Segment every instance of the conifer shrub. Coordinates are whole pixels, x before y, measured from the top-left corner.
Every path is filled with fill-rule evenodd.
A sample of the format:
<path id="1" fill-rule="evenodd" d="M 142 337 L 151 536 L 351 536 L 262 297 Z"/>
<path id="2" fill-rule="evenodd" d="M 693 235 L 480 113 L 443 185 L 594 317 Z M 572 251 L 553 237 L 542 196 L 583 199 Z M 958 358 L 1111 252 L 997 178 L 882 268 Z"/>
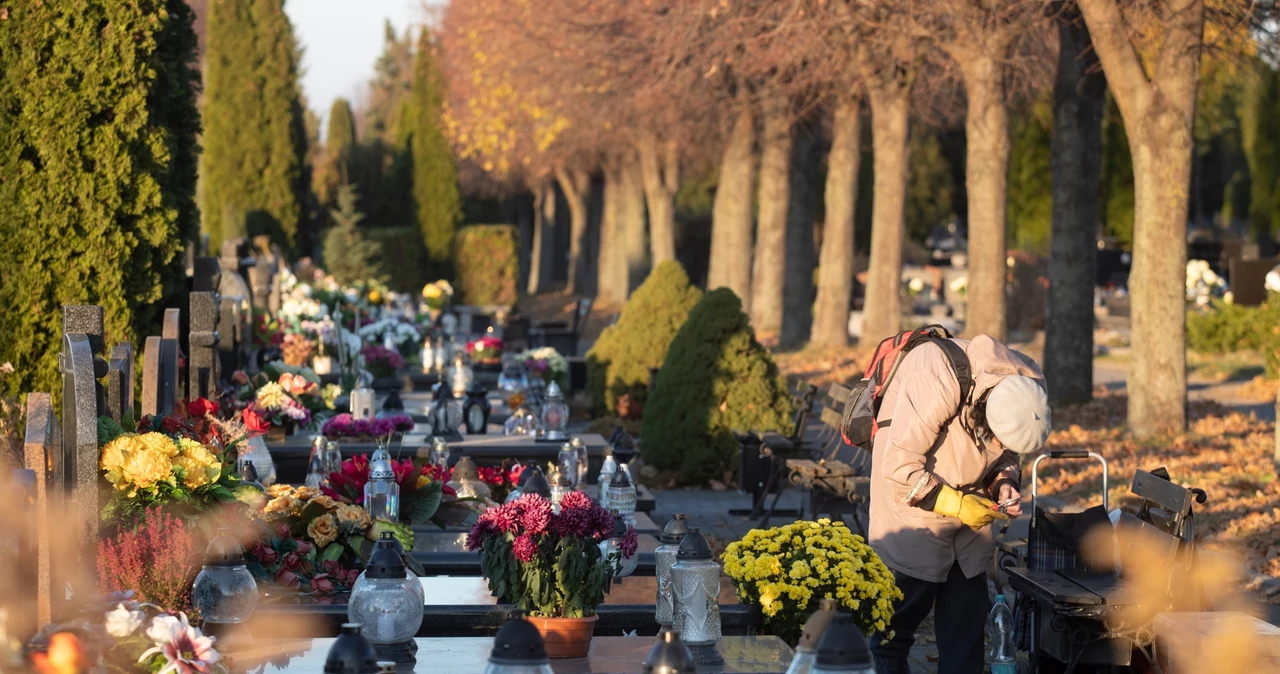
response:
<path id="1" fill-rule="evenodd" d="M 650 376 L 650 368 L 661 368 L 673 339 L 702 295 L 700 289 L 692 285 L 683 267 L 676 261 L 666 261 L 655 267 L 626 303 L 616 324 L 606 328 L 587 354 L 588 388 L 597 415 L 615 413 L 618 397 L 628 394 L 641 405 L 645 402 Z"/>
<path id="2" fill-rule="evenodd" d="M 517 298 L 518 258 L 518 239 L 515 227 L 508 225 L 470 225 L 459 230 L 454 240 L 454 262 L 456 274 L 455 291 L 459 293 L 456 303 L 468 305 L 514 305 Z"/>
<path id="3" fill-rule="evenodd" d="M 644 460 L 660 470 L 678 470 L 684 483 L 700 484 L 734 469 L 738 449 L 734 431 L 783 431 L 790 425 L 794 405 L 784 380 L 767 350 L 757 341 L 737 295 L 723 287 L 705 294 L 689 313 L 688 317 L 673 339 L 644 410 L 641 431 Z"/>

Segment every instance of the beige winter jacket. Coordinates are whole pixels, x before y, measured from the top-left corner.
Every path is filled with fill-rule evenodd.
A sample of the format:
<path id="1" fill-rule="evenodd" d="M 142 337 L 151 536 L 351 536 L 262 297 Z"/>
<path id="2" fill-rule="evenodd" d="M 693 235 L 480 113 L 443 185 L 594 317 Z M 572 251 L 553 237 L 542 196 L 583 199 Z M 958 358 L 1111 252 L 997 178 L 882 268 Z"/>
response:
<path id="1" fill-rule="evenodd" d="M 916 506 L 939 482 L 966 493 L 977 493 L 995 499 L 990 491 L 997 480 L 1005 476 L 1020 484 L 1019 456 L 974 441 L 961 424 L 968 419 L 969 403 L 953 419 L 960 402 L 960 387 L 952 366 L 940 346 L 924 343 L 906 354 L 885 393 L 878 420 L 892 422 L 877 432 L 873 447 L 869 533 L 870 543 L 891 570 L 928 582 L 943 582 L 954 562 L 958 561 L 966 577 L 972 578 L 986 571 L 994 552 L 990 526 L 975 532 L 956 518 L 942 516 Z M 966 351 L 975 381 L 970 404 L 1008 375 L 1025 375 L 1043 382 L 1043 374 L 1031 359 L 984 335 L 971 341 L 953 340 Z"/>

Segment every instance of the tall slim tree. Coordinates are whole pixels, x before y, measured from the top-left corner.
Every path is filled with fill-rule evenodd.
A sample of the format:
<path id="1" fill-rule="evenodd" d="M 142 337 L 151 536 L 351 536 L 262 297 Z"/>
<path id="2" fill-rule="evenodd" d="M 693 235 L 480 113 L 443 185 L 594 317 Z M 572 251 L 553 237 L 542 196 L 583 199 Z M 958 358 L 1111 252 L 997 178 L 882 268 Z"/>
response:
<path id="1" fill-rule="evenodd" d="M 810 343 L 822 347 L 845 347 L 848 341 L 848 319 L 853 290 L 855 239 L 854 219 L 861 154 L 861 124 L 860 101 L 853 97 L 844 97 L 835 104 L 832 117 L 832 137 L 825 188 L 825 217 L 819 263 L 818 289 Z"/>
<path id="2" fill-rule="evenodd" d="M 751 286 L 753 237 L 752 188 L 755 182 L 756 157 L 754 152 L 755 132 L 755 116 L 750 104 L 740 103 L 737 111 L 730 116 L 731 127 L 724 145 L 713 206 L 712 239 L 709 265 L 708 290 L 726 286 L 741 298 L 750 298 Z"/>
<path id="3" fill-rule="evenodd" d="M 451 250 L 456 227 L 461 218 L 461 201 L 452 147 L 445 135 L 443 116 L 445 82 L 439 66 L 436 42 L 429 31 L 424 28 L 419 39 L 415 58 L 413 87 L 406 119 L 412 126 L 409 148 L 413 167 L 413 192 L 418 223 L 427 249 L 428 261 L 434 276 L 451 277 Z"/>
<path id="4" fill-rule="evenodd" d="M 752 278 L 753 279 L 749 313 L 753 328 L 759 333 L 778 334 L 782 324 L 785 268 L 787 255 L 787 217 L 790 198 L 790 180 L 793 143 L 793 124 L 794 112 L 789 98 L 783 94 L 768 97 L 761 106 L 763 127 L 760 139 L 761 153 L 757 202 L 759 211 Z"/>
<path id="5" fill-rule="evenodd" d="M 356 142 L 356 133 L 354 116 L 350 102 L 344 98 L 338 98 L 333 101 L 330 110 L 326 135 L 325 148 L 328 153 L 345 164 Z"/>
<path id="6" fill-rule="evenodd" d="M 164 305 L 175 300 L 185 284 L 180 253 L 185 240 L 195 238 L 199 218 L 194 199 L 199 126 L 195 102 L 199 80 L 192 12 L 182 0 L 142 0 L 126 3 L 104 0 L 86 0 L 75 3 L 19 3 L 8 6 L 0 32 L 0 177 L 0 300 L 7 309 L 0 312 L 0 362 L 12 362 L 17 372 L 6 379 L 9 394 L 27 391 L 57 391 L 62 304 L 99 304 L 104 307 L 107 340 L 136 339 L 156 331 Z"/>
<path id="7" fill-rule="evenodd" d="M 1250 175 L 1250 199 L 1249 220 L 1256 236 L 1271 236 L 1280 230 L 1280 71 L 1258 58 L 1256 75 L 1250 82 L 1249 90 L 1242 109 L 1242 138 Z"/>
<path id="8" fill-rule="evenodd" d="M 283 9 L 284 0 L 220 0 L 211 4 L 209 13 L 203 141 L 205 149 L 201 164 L 201 199 L 204 227 L 215 246 L 226 238 L 267 233 L 289 251 L 298 244 L 299 228 L 308 185 L 305 170 L 306 139 L 298 80 L 300 53 L 291 25 Z"/>

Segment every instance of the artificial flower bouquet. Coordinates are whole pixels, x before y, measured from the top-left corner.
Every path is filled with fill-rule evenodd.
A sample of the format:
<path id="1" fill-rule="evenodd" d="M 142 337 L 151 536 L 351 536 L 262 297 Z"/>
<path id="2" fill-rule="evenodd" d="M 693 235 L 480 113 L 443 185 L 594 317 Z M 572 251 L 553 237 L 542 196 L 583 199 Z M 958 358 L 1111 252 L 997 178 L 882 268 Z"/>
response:
<path id="1" fill-rule="evenodd" d="M 405 434 L 414 428 L 412 417 L 402 414 L 368 420 L 354 418 L 348 413 L 341 413 L 327 420 L 322 426 L 321 433 L 326 437 L 332 439 L 351 439 L 363 441 L 378 441 L 387 442 L 395 436 Z"/>
<path id="2" fill-rule="evenodd" d="M 504 505 L 490 508 L 482 513 L 467 538 L 466 549 L 480 552 L 482 573 L 501 603 L 515 604 L 525 614 L 540 617 L 582 618 L 591 616 L 602 602 L 621 561 L 615 553 L 605 558 L 598 544 L 611 537 L 614 529 L 614 516 L 581 492 L 575 491 L 563 496 L 558 513 L 553 513 L 551 501 L 532 492 Z M 621 548 L 621 556 L 629 559 L 636 554 L 637 538 L 630 528 Z"/>
<path id="3" fill-rule="evenodd" d="M 309 365 L 317 350 L 316 342 L 306 335 L 299 332 L 288 332 L 284 337 L 280 345 L 282 361 L 289 366 L 301 367 Z"/>
<path id="4" fill-rule="evenodd" d="M 116 600 L 109 610 L 98 608 L 96 616 L 79 619 L 67 624 L 46 626 L 28 645 L 32 667 L 41 674 L 75 674 L 92 671 L 100 667 L 113 674 L 224 674 L 228 671 L 215 647 L 216 638 L 203 635 L 199 629 L 191 625 L 186 613 L 165 610 L 155 605 L 138 602 L 127 593 L 111 597 Z"/>
<path id="5" fill-rule="evenodd" d="M 260 373 L 250 378 L 237 371 L 232 377 L 236 401 L 272 426 L 285 428 L 294 427 L 307 427 L 319 416 L 325 416 L 333 410 L 335 398 L 341 393 L 341 388 L 333 384 L 322 386 L 317 375 L 308 368 L 292 366 L 282 362 L 273 362 L 267 364 Z"/>
<path id="6" fill-rule="evenodd" d="M 343 503 L 316 489 L 274 484 L 267 492 L 268 500 L 254 520 L 258 536 L 245 548 L 246 566 L 260 583 L 272 583 L 306 594 L 322 597 L 350 590 L 359 574 L 359 569 L 383 531 L 391 531 L 406 550 L 413 550 L 414 533 L 406 526 L 395 523 L 374 521 L 365 509 L 352 503 Z"/>
<path id="7" fill-rule="evenodd" d="M 359 335 L 365 342 L 384 346 L 388 341 L 395 345 L 396 351 L 403 355 L 415 353 L 422 344 L 423 336 L 416 325 L 402 316 L 386 315 L 376 321 L 360 326 Z"/>
<path id="8" fill-rule="evenodd" d="M 254 308 L 253 313 L 253 343 L 255 347 L 263 349 L 282 346 L 285 337 L 285 333 L 280 320 L 267 311 Z"/>
<path id="9" fill-rule="evenodd" d="M 531 375 L 538 376 L 548 385 L 553 381 L 557 382 L 563 391 L 568 391 L 568 364 L 564 357 L 551 347 L 541 347 L 522 352 L 517 358 Z"/>
<path id="10" fill-rule="evenodd" d="M 390 461 L 400 490 L 400 502 L 399 511 L 401 522 L 413 525 L 432 523 L 442 528 L 452 524 L 462 524 L 472 512 L 467 503 L 459 500 L 454 490 L 446 485 L 449 476 L 425 463 L 415 463 L 412 459 L 394 460 Z M 320 487 L 324 494 L 341 503 L 363 506 L 365 484 L 369 481 L 370 461 L 367 455 L 362 454 L 343 461 L 340 471 L 330 474 L 328 484 Z"/>
<path id="11" fill-rule="evenodd" d="M 823 518 L 816 521 L 801 521 L 765 530 L 753 529 L 741 540 L 729 545 L 723 557 L 725 573 L 735 581 L 742 602 L 761 607 L 766 629 L 791 644 L 797 643 L 805 620 L 815 610 L 820 598 L 835 598 L 866 635 L 886 633 L 895 602 L 903 598 L 892 574 L 862 537 L 854 534 L 842 523 Z"/>
<path id="12" fill-rule="evenodd" d="M 449 282 L 445 280 L 440 280 L 426 284 L 422 291 L 422 295 L 425 305 L 432 311 L 439 312 L 449 305 L 454 294 L 454 290 Z"/>
<path id="13" fill-rule="evenodd" d="M 479 365 L 493 365 L 500 364 L 505 344 L 502 339 L 492 336 L 484 336 L 476 340 L 467 343 L 465 349 L 472 362 Z"/>
<path id="14" fill-rule="evenodd" d="M 367 344 L 361 349 L 360 354 L 363 359 L 365 369 L 376 378 L 388 378 L 393 377 L 405 367 L 405 360 L 397 350 L 387 349 L 377 344 Z"/>

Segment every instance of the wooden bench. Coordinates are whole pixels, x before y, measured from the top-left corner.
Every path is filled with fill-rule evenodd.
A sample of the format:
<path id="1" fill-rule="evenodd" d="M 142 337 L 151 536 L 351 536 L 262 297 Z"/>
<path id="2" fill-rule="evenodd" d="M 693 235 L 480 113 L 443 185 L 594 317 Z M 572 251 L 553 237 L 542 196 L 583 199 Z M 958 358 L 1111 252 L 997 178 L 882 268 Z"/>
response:
<path id="1" fill-rule="evenodd" d="M 834 517 L 849 516 L 854 520 L 849 524 L 855 532 L 865 534 L 868 520 L 871 454 L 863 449 L 845 444 L 840 429 L 843 409 L 851 390 L 837 382 L 821 397 L 819 417 L 824 427 L 811 456 L 786 460 L 790 483 L 808 492 L 806 511 L 811 518 L 824 514 Z M 837 459 L 842 449 L 849 458 L 848 462 Z"/>
<path id="2" fill-rule="evenodd" d="M 801 455 L 808 456 L 811 450 L 806 446 L 804 438 L 818 388 L 811 385 L 805 385 L 794 395 L 796 410 L 791 431 L 788 435 L 773 433 L 756 434 L 752 433 L 737 435 L 739 446 L 739 485 L 741 490 L 752 496 L 752 508 L 744 510 L 734 509 L 729 513 L 752 518 L 761 517 L 760 526 L 764 528 L 773 515 L 800 516 L 800 511 L 788 509 L 780 510 L 776 507 L 787 482 L 788 469 L 787 462 L 791 457 Z M 775 494 L 772 504 L 766 510 L 764 505 L 769 494 Z"/>

